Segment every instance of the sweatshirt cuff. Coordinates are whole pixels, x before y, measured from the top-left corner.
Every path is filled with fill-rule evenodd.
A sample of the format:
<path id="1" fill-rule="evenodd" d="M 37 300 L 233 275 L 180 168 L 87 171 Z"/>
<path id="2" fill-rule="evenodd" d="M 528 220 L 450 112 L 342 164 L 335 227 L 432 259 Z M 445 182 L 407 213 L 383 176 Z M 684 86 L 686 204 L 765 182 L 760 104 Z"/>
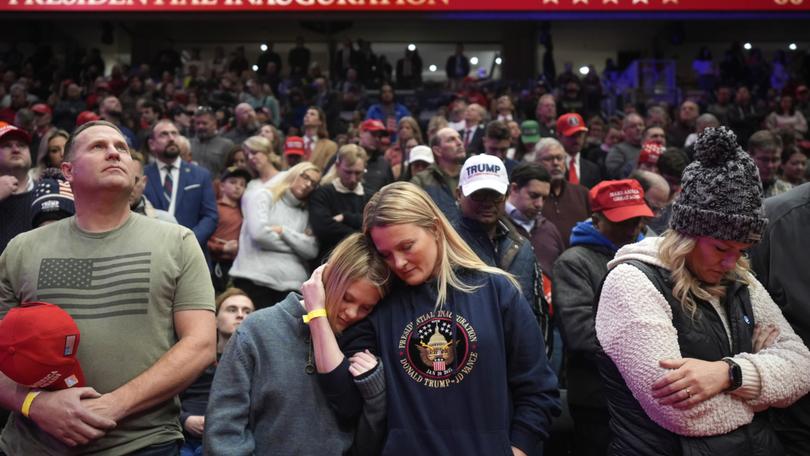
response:
<path id="1" fill-rule="evenodd" d="M 381 360 L 378 359 L 377 365 L 371 370 L 358 377 L 354 377 L 354 382 L 363 398 L 367 400 L 385 392 L 385 382 Z"/>
<path id="2" fill-rule="evenodd" d="M 742 385 L 737 389 L 729 393 L 746 400 L 750 399 L 754 399 L 760 396 L 761 392 L 761 378 L 759 373 L 755 366 L 750 360 L 738 357 L 734 357 L 733 360 L 740 366 L 742 373 Z"/>
<path id="3" fill-rule="evenodd" d="M 346 417 L 353 417 L 358 416 L 362 409 L 363 401 L 348 369 L 349 365 L 348 359 L 344 357 L 341 363 L 334 369 L 327 373 L 317 373 L 318 382 L 328 401 L 333 407 L 339 415 Z"/>
<path id="4" fill-rule="evenodd" d="M 527 454 L 534 454 L 541 441 L 538 435 L 527 430 L 513 427 L 510 434 L 510 439 L 511 445 L 520 449 Z"/>

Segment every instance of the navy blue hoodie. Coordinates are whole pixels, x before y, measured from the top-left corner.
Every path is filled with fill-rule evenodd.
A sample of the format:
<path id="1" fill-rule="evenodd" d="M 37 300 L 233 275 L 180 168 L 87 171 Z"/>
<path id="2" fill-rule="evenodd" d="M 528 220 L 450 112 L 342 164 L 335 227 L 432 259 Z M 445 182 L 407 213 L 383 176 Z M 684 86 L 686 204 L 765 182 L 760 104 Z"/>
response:
<path id="1" fill-rule="evenodd" d="M 340 339 L 346 354 L 369 349 L 382 359 L 385 372 L 388 409 L 388 434 L 382 454 L 413 456 L 424 454 L 441 455 L 512 455 L 510 447 L 515 446 L 532 455 L 541 440 L 547 439 L 551 426 L 551 417 L 559 414 L 560 408 L 556 377 L 547 362 L 541 333 L 529 306 L 516 287 L 503 277 L 479 272 L 461 272 L 462 281 L 481 286 L 471 294 L 449 289 L 447 302 L 442 310 L 434 311 L 436 296 L 435 282 L 411 287 L 396 279 L 390 293 L 367 319 L 348 329 Z M 356 413 L 360 396 L 352 390 L 350 374 L 342 367 L 321 377 L 321 382 L 339 413 Z"/>

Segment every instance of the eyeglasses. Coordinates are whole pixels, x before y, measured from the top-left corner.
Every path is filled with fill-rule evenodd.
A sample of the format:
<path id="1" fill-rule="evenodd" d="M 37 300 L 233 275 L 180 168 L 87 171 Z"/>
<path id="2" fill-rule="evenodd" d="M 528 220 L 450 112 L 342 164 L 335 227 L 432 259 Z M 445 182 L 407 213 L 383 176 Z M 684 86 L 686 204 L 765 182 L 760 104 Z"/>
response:
<path id="1" fill-rule="evenodd" d="M 210 106 L 199 106 L 196 110 L 196 114 L 214 113 L 214 109 Z"/>
<path id="2" fill-rule="evenodd" d="M 554 161 L 565 162 L 566 160 L 566 156 L 564 155 L 546 155 L 541 157 L 541 161 L 546 162 L 556 162 Z"/>

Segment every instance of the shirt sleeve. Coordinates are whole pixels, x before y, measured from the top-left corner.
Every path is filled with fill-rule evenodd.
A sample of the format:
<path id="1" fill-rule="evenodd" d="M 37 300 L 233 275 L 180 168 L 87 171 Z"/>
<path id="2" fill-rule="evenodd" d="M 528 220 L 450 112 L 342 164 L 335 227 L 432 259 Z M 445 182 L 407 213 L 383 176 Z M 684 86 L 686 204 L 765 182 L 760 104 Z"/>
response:
<path id="1" fill-rule="evenodd" d="M 540 329 L 528 304 L 517 288 L 502 277 L 496 277 L 495 285 L 498 289 L 498 298 L 501 304 L 507 355 L 507 378 L 513 409 L 510 436 L 511 443 L 525 452 L 531 454 L 541 441 L 547 439 L 551 430 L 552 416 L 558 416 L 560 412 L 559 392 L 557 386 L 557 378 L 550 366 L 546 357 L 543 339 Z"/>
<path id="2" fill-rule="evenodd" d="M 755 321 L 761 325 L 774 324 L 779 330 L 779 335 L 772 345 L 755 353 L 740 353 L 733 358 L 747 360 L 753 364 L 760 378 L 761 387 L 759 396 L 751 399 L 747 403 L 757 411 L 771 406 L 787 407 L 810 391 L 810 351 L 794 331 L 766 290 L 753 276 L 748 276 L 753 285 L 749 288 Z"/>
<path id="3" fill-rule="evenodd" d="M 237 331 L 227 345 L 218 365 L 212 386 L 205 421 L 204 443 L 207 454 L 250 455 L 254 453 L 256 444 L 250 423 L 251 386 L 254 367 L 254 355 L 248 344 L 244 343 L 241 332 Z"/>
<path id="4" fill-rule="evenodd" d="M 205 259 L 196 238 L 190 230 L 184 230 L 181 240 L 180 253 L 182 260 L 175 290 L 173 311 L 190 310 L 215 310 L 213 287 Z"/>

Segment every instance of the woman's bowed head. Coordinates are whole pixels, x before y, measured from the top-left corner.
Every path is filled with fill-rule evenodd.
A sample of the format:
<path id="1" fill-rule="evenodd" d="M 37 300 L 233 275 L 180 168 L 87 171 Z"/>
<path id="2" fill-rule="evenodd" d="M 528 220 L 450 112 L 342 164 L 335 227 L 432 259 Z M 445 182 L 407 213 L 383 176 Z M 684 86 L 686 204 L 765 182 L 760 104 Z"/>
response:
<path id="1" fill-rule="evenodd" d="M 302 286 L 301 290 L 307 312 L 319 309 L 325 309 L 330 327 L 335 334 L 340 334 L 347 328 L 366 317 L 386 292 L 388 286 L 389 270 L 375 253 L 368 239 L 360 233 L 354 233 L 339 243 L 332 252 L 327 263 L 316 269 L 310 278 Z"/>
<path id="2" fill-rule="evenodd" d="M 604 283 L 596 314 L 596 335 L 606 357 L 599 355 L 599 364 L 611 410 L 614 437 L 610 451 L 622 454 L 784 454 L 771 422 L 759 412 L 770 407 L 785 407 L 810 391 L 810 352 L 793 330 L 761 283 L 753 275 L 745 252 L 761 239 L 767 224 L 762 207 L 762 186 L 755 163 L 738 145 L 734 133 L 723 127 L 706 129 L 695 143 L 695 160 L 683 171 L 683 190 L 673 204 L 670 228 L 659 238 L 649 238 L 618 250 Z"/>
<path id="3" fill-rule="evenodd" d="M 483 263 L 458 234 L 427 193 L 417 186 L 407 182 L 395 182 L 384 187 L 371 198 L 364 211 L 363 220 L 364 231 L 374 244 L 377 252 L 396 276 L 411 287 L 436 279 L 438 292 L 436 307 L 442 307 L 446 300 L 448 285 L 464 293 L 472 292 L 477 288 L 465 283 L 457 276 L 457 268 L 470 269 L 505 276 L 517 286 L 513 276 L 497 268 L 490 267 Z"/>

